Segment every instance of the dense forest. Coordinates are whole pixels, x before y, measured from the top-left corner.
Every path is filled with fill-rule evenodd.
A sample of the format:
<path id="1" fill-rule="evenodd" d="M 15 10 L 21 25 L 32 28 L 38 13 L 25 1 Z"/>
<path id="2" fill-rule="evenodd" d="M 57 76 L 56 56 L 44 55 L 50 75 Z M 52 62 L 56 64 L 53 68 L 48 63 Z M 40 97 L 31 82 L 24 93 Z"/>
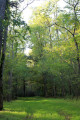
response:
<path id="1" fill-rule="evenodd" d="M 58 5 L 59 0 L 48 0 L 44 1 L 42 5 L 37 7 L 33 10 L 32 16 L 28 24 L 24 21 L 21 15 L 24 9 L 34 2 L 34 0 L 27 0 L 26 3 L 26 7 L 21 10 L 20 11 L 19 6 L 25 0 L 0 0 L 0 110 L 4 109 L 3 108 L 3 100 L 12 101 L 10 100 L 17 99 L 17 97 L 39 96 L 48 97 L 66 97 L 75 98 L 73 97 L 79 98 L 80 94 L 80 0 L 62 0 L 65 2 L 65 6 L 66 7 L 62 8 Z M 25 51 L 27 45 L 31 50 L 31 51 L 28 56 L 27 54 L 26 56 Z"/>

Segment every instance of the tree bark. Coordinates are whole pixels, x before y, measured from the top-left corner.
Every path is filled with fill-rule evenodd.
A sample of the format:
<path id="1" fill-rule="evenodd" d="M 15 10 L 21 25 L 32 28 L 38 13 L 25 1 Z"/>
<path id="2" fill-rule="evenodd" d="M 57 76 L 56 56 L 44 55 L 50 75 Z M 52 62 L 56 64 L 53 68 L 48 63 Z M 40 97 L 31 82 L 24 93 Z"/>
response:
<path id="1" fill-rule="evenodd" d="M 5 57 L 6 44 L 7 32 L 8 31 L 6 26 L 4 33 L 4 38 L 3 43 L 2 54 L 0 66 L 0 110 L 4 109 L 3 108 L 3 69 Z"/>
<path id="2" fill-rule="evenodd" d="M 25 98 L 26 94 L 26 89 L 25 80 L 23 80 L 23 95 Z"/>
<path id="3" fill-rule="evenodd" d="M 2 24 L 5 17 L 6 4 L 6 0 L 0 0 L 0 110 L 4 109 L 3 108 L 3 68 L 5 56 L 5 50 L 6 42 L 7 28 L 5 30 L 3 35 L 3 24 Z"/>
<path id="4" fill-rule="evenodd" d="M 3 38 L 3 26 L 2 21 L 4 20 L 6 7 L 6 0 L 0 0 L 0 62 L 1 60 L 1 51 Z"/>

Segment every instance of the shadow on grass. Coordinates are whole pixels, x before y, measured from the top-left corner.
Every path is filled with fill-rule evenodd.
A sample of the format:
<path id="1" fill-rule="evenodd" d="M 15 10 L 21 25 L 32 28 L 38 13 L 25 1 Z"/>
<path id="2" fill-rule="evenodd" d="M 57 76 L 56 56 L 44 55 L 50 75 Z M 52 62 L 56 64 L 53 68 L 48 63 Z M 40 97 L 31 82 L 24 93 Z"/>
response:
<path id="1" fill-rule="evenodd" d="M 17 100 L 10 102 L 11 103 L 6 102 L 4 103 L 4 107 L 5 111 L 0 112 L 0 120 L 30 120 L 28 119 L 37 120 L 80 120 L 80 101 L 77 102 L 77 101 L 66 100 L 62 99 L 44 98 L 36 97 L 32 97 L 34 98 L 20 98 Z"/>
<path id="2" fill-rule="evenodd" d="M 25 119 L 26 113 L 22 112 L 18 112 L 14 111 L 16 112 L 10 111 L 3 111 L 1 112 L 0 113 L 0 120 L 23 120 L 24 117 Z"/>

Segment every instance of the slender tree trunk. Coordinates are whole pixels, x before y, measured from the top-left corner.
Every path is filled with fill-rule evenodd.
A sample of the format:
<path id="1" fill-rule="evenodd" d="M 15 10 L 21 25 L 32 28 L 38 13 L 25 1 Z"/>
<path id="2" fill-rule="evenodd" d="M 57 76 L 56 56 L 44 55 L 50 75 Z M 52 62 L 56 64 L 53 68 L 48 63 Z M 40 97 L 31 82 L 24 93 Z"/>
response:
<path id="1" fill-rule="evenodd" d="M 17 99 L 18 92 L 17 89 L 18 91 L 18 86 L 17 79 L 16 80 L 15 91 L 15 99 Z"/>
<path id="2" fill-rule="evenodd" d="M 69 94 L 72 95 L 72 89 L 70 84 L 69 87 Z"/>
<path id="3" fill-rule="evenodd" d="M 46 82 L 47 82 L 45 78 L 44 79 L 44 92 L 43 90 L 44 94 L 43 92 L 45 98 L 47 95 L 47 91 Z"/>
<path id="4" fill-rule="evenodd" d="M 0 66 L 0 110 L 4 109 L 3 108 L 3 69 L 5 57 L 6 44 L 7 32 L 7 28 L 6 26 L 4 33 L 4 38 L 3 43 L 2 54 Z"/>
<path id="5" fill-rule="evenodd" d="M 50 48 L 52 49 L 53 46 L 52 43 L 51 31 L 50 27 L 49 26 L 49 31 L 50 43 Z"/>
<path id="6" fill-rule="evenodd" d="M 54 81 L 53 90 L 53 94 L 55 98 L 56 96 L 56 86 Z"/>
<path id="7" fill-rule="evenodd" d="M 12 99 L 12 71 L 9 71 L 9 75 L 8 86 L 8 94 L 7 99 L 9 103 Z"/>
<path id="8" fill-rule="evenodd" d="M 14 97 L 13 95 L 14 99 L 17 99 L 18 91 L 18 87 L 17 78 L 15 81 L 14 90 L 13 88 Z"/>
<path id="9" fill-rule="evenodd" d="M 78 71 L 80 75 L 80 61 L 79 50 L 79 46 L 77 41 L 75 37 L 76 37 L 76 32 L 78 19 L 77 18 L 76 7 L 78 6 L 79 2 L 79 0 L 78 0 L 76 4 L 73 6 L 74 16 L 75 17 L 74 20 L 75 20 L 74 23 L 74 30 L 73 37 L 77 51 L 77 57 L 78 67 L 79 71 Z M 79 24 L 80 26 L 80 23 Z"/>
<path id="10" fill-rule="evenodd" d="M 14 99 L 14 94 L 12 94 L 13 88 L 14 90 L 12 83 L 13 85 L 13 66 L 11 66 L 11 68 L 9 72 L 9 79 L 8 84 L 9 88 L 8 101 L 11 101 L 13 96 Z M 12 55 L 9 57 L 13 58 L 11 60 L 15 59 L 14 58 L 14 50 L 13 49 L 14 45 L 13 40 L 11 45 L 12 49 Z"/>
<path id="11" fill-rule="evenodd" d="M 23 80 L 23 95 L 25 98 L 26 94 L 26 89 L 25 80 Z"/>
<path id="12" fill-rule="evenodd" d="M 43 96 L 46 97 L 47 95 L 47 78 L 46 80 L 47 73 L 45 72 L 43 72 L 42 76 L 43 74 Z"/>
<path id="13" fill-rule="evenodd" d="M 75 38 L 75 33 L 74 31 L 73 37 L 75 44 L 77 52 L 77 56 L 78 68 L 78 72 L 80 75 L 80 59 L 79 52 L 79 48 L 77 40 Z"/>

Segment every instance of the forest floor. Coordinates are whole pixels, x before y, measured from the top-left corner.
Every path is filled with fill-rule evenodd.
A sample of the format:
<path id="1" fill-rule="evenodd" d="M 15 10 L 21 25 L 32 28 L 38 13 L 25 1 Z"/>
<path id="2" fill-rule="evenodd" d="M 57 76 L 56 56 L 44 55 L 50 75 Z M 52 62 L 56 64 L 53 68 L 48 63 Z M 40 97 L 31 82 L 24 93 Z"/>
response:
<path id="1" fill-rule="evenodd" d="M 28 97 L 24 98 L 18 98 L 18 100 L 16 100 L 9 102 L 4 102 L 4 110 L 0 112 L 0 120 L 80 120 L 80 100 L 73 100 L 67 99 L 47 98 L 33 97 L 27 98 Z"/>

